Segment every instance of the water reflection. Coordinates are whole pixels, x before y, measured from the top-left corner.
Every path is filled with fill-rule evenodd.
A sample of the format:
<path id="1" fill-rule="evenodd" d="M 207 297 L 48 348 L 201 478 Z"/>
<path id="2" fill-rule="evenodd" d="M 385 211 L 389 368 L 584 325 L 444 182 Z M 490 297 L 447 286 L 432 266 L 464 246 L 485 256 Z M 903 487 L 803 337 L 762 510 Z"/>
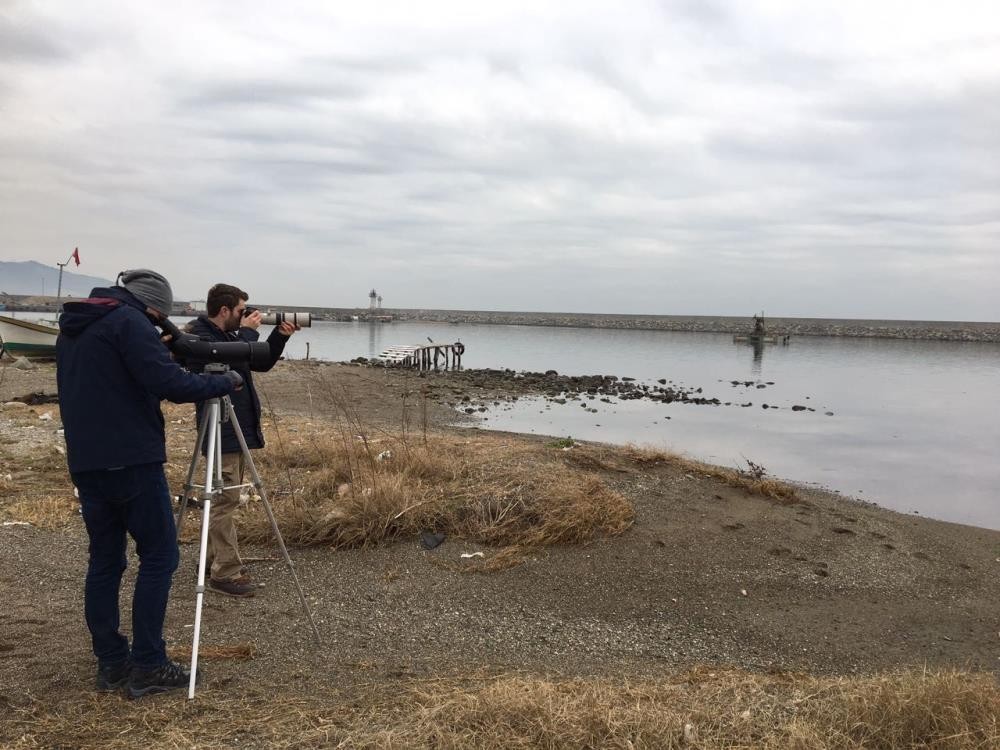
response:
<path id="1" fill-rule="evenodd" d="M 762 369 L 764 350 L 766 345 L 764 341 L 755 339 L 751 339 L 744 341 L 733 341 L 736 347 L 741 349 L 745 346 L 752 348 L 751 374 L 759 378 L 762 374 Z"/>
<path id="2" fill-rule="evenodd" d="M 378 338 L 376 334 L 381 331 L 381 325 L 373 320 L 368 322 L 368 346 L 369 356 L 372 357 L 376 356 L 381 353 L 381 349 L 376 347 Z"/>
<path id="3" fill-rule="evenodd" d="M 752 373 L 756 375 L 760 375 L 762 371 L 763 354 L 765 346 L 764 342 L 760 340 L 755 340 L 752 342 L 753 354 L 753 363 L 751 369 Z"/>

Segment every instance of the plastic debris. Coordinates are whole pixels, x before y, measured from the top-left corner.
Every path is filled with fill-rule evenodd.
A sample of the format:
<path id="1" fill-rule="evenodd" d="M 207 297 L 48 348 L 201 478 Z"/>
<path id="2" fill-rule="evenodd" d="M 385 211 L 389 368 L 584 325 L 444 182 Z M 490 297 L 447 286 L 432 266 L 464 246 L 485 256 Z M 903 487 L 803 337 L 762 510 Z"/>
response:
<path id="1" fill-rule="evenodd" d="M 11 366 L 15 369 L 20 370 L 33 370 L 37 369 L 37 366 L 25 357 L 18 357 Z"/>
<path id="2" fill-rule="evenodd" d="M 381 461 L 392 460 L 392 453 L 389 449 L 381 452 L 376 456 L 376 460 Z"/>
<path id="3" fill-rule="evenodd" d="M 464 559 L 477 558 L 484 558 L 485 556 L 483 552 L 480 551 L 472 553 L 462 553 L 460 557 Z"/>

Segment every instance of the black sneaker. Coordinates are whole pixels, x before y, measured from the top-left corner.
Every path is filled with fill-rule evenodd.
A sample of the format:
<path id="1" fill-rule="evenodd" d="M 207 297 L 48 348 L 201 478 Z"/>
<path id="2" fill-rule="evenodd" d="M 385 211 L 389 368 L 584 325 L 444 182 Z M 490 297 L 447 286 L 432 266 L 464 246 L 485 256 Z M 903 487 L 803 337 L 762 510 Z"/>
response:
<path id="1" fill-rule="evenodd" d="M 103 665 L 99 665 L 96 678 L 96 690 L 104 692 L 108 692 L 116 690 L 125 686 L 129 679 L 131 670 L 131 663 L 127 660 Z"/>
<path id="2" fill-rule="evenodd" d="M 165 665 L 148 670 L 135 667 L 132 669 L 128 684 L 128 693 L 131 698 L 137 698 L 147 695 L 161 693 L 188 686 L 190 681 L 190 672 L 185 668 L 169 660 Z"/>
<path id="3" fill-rule="evenodd" d="M 213 578 L 209 580 L 208 587 L 212 591 L 233 597 L 244 598 L 253 597 L 258 586 L 245 576 L 232 580 L 218 580 Z"/>

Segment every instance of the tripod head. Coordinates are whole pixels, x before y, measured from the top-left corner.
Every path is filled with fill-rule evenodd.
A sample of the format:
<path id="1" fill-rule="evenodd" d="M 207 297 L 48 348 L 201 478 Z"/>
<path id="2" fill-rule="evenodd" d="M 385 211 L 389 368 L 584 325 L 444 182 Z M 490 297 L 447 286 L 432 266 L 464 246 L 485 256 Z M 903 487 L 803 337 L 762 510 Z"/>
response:
<path id="1" fill-rule="evenodd" d="M 228 364 L 216 362 L 208 363 L 204 366 L 203 372 L 207 374 L 224 374 L 232 370 Z M 231 422 L 229 409 L 226 406 L 231 403 L 230 396 L 226 395 L 219 398 L 221 406 L 219 413 L 219 423 Z M 203 414 L 207 417 L 208 413 L 207 411 Z M 235 427 L 239 429 L 238 423 Z M 234 373 L 234 375 L 239 375 L 239 373 Z"/>

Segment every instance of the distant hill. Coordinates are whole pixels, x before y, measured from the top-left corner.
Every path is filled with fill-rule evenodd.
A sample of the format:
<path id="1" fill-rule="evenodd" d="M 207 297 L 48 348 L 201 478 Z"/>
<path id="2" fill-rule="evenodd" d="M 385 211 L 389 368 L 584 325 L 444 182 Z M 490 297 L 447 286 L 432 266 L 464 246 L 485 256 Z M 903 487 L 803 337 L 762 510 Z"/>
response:
<path id="1" fill-rule="evenodd" d="M 59 271 L 57 267 L 44 265 L 35 261 L 8 262 L 0 261 L 0 292 L 12 295 L 56 295 L 58 284 Z M 66 296 L 87 297 L 94 286 L 110 286 L 114 283 L 106 279 L 73 273 L 68 268 L 63 272 L 62 287 L 62 294 Z"/>

